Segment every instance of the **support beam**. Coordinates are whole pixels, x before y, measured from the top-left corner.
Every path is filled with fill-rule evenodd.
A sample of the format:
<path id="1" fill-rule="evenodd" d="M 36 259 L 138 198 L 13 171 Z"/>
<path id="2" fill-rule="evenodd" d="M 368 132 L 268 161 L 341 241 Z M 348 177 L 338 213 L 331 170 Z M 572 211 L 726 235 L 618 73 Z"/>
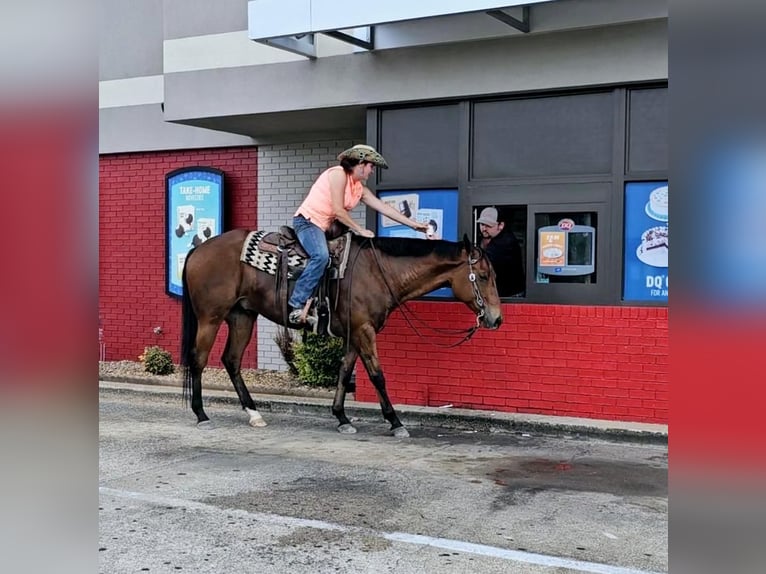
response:
<path id="1" fill-rule="evenodd" d="M 494 10 L 486 11 L 486 14 L 506 24 L 519 30 L 524 33 L 529 33 L 530 29 L 530 6 L 523 6 L 522 9 L 522 20 L 521 20 L 509 15 L 501 10 Z"/>
<path id="2" fill-rule="evenodd" d="M 367 41 L 346 33 L 338 31 L 326 31 L 324 34 L 335 39 L 348 43 L 367 50 L 374 50 L 374 26 L 366 26 L 367 34 Z"/>
<path id="3" fill-rule="evenodd" d="M 296 36 L 256 40 L 258 42 L 272 47 L 282 49 L 300 55 L 304 56 L 310 59 L 316 59 L 316 49 L 314 39 L 314 33 Z"/>

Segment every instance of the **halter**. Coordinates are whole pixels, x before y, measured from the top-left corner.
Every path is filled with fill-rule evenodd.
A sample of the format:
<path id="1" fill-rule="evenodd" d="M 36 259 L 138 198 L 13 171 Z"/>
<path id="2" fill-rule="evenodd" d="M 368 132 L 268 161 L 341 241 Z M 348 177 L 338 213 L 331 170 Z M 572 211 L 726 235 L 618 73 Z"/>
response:
<path id="1" fill-rule="evenodd" d="M 469 269 L 468 278 L 474 292 L 475 300 L 479 311 L 476 315 L 476 324 L 470 328 L 464 329 L 459 329 L 435 328 L 431 327 L 416 317 L 412 311 L 407 307 L 406 302 L 400 302 L 389 285 L 381 262 L 373 241 L 367 238 L 381 273 L 384 283 L 397 305 L 402 310 L 402 314 L 409 325 L 420 336 L 424 336 L 413 323 L 408 314 L 410 315 L 424 327 L 435 333 L 466 334 L 463 338 L 457 342 L 449 345 L 444 345 L 431 341 L 434 345 L 446 348 L 455 347 L 469 340 L 480 327 L 480 321 L 485 315 L 485 304 L 478 288 L 476 275 L 473 270 L 473 266 L 481 260 L 484 254 L 483 250 L 479 246 L 474 246 L 474 250 L 479 254 L 474 259 L 470 251 L 467 256 L 467 262 Z"/>
<path id="2" fill-rule="evenodd" d="M 476 318 L 476 327 L 474 331 L 480 327 L 480 321 L 485 315 L 485 304 L 478 288 L 476 275 L 473 270 L 473 265 L 477 263 L 482 258 L 483 253 L 479 247 L 478 249 L 478 256 L 474 260 L 469 253 L 468 258 L 469 273 L 468 278 L 474 292 L 476 303 L 479 309 Z"/>

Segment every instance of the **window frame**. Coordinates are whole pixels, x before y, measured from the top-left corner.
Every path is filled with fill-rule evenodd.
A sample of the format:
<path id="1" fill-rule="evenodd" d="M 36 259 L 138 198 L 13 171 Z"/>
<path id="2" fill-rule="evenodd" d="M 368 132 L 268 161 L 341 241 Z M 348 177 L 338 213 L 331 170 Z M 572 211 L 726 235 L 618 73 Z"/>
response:
<path id="1" fill-rule="evenodd" d="M 663 307 L 668 303 L 627 301 L 622 300 L 624 224 L 624 190 L 627 182 L 669 179 L 667 171 L 628 172 L 630 98 L 632 90 L 668 89 L 667 80 L 585 88 L 511 94 L 455 100 L 369 108 L 367 118 L 367 140 L 379 144 L 381 112 L 386 109 L 458 103 L 458 212 L 459 236 L 474 237 L 474 208 L 478 206 L 527 206 L 527 235 L 525 239 L 526 297 L 501 299 L 506 303 L 568 304 Z M 495 179 L 472 179 L 473 109 L 475 104 L 495 100 L 541 98 L 559 95 L 582 95 L 596 92 L 612 94 L 612 164 L 609 173 L 545 176 L 530 176 Z M 596 257 L 598 284 L 535 284 L 534 217 L 536 213 L 558 211 L 595 211 L 598 218 Z M 402 186 L 369 181 L 368 186 L 382 190 Z M 375 225 L 375 213 L 368 208 L 367 225 Z M 433 187 L 429 182 L 408 186 L 412 189 Z M 427 182 L 438 179 L 438 173 L 423 178 Z"/>

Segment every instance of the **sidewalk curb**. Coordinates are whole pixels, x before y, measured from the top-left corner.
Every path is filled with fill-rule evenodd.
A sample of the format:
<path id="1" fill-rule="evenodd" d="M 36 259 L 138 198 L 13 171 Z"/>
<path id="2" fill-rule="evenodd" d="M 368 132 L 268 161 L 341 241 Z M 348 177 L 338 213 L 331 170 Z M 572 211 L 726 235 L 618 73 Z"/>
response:
<path id="1" fill-rule="evenodd" d="M 614 441 L 646 443 L 668 445 L 668 425 L 538 415 L 466 409 L 394 405 L 404 426 L 434 426 L 457 430 L 498 431 L 560 436 L 565 435 L 581 438 L 596 438 Z M 258 394 L 258 389 L 251 389 L 257 408 L 264 412 L 285 413 L 327 417 L 334 424 L 335 420 L 331 414 L 332 398 L 276 394 Z M 169 386 L 143 380 L 137 382 L 126 377 L 113 377 L 99 380 L 99 391 L 144 395 L 149 394 L 181 397 L 182 390 L 180 386 Z M 345 404 L 348 416 L 365 422 L 384 422 L 378 404 L 347 400 Z M 204 399 L 206 403 L 228 404 L 240 407 L 239 399 L 234 391 L 205 388 Z"/>

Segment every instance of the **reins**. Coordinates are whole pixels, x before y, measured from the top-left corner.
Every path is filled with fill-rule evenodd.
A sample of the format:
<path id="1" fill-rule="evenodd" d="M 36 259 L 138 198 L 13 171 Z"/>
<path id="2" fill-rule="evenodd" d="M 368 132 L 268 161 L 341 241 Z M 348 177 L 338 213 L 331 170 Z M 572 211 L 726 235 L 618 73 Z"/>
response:
<path id="1" fill-rule="evenodd" d="M 468 253 L 469 277 L 477 304 L 480 310 L 476 317 L 476 325 L 466 329 L 434 328 L 418 318 L 412 310 L 407 306 L 407 302 L 401 302 L 396 295 L 387 280 L 385 271 L 374 243 L 371 239 L 367 238 L 384 282 L 397 307 L 401 308 L 403 316 L 410 327 L 420 336 L 424 336 L 413 322 L 417 321 L 423 327 L 434 333 L 441 334 L 460 335 L 464 334 L 463 338 L 455 343 L 446 345 L 434 341 L 430 341 L 433 345 L 444 348 L 452 348 L 467 342 L 479 328 L 481 318 L 485 315 L 484 306 L 484 301 L 479 291 L 473 266 L 481 257 L 481 251 L 478 258 L 474 259 Z M 357 257 L 361 250 L 357 251 Z M 351 290 L 349 287 L 349 295 Z"/>

